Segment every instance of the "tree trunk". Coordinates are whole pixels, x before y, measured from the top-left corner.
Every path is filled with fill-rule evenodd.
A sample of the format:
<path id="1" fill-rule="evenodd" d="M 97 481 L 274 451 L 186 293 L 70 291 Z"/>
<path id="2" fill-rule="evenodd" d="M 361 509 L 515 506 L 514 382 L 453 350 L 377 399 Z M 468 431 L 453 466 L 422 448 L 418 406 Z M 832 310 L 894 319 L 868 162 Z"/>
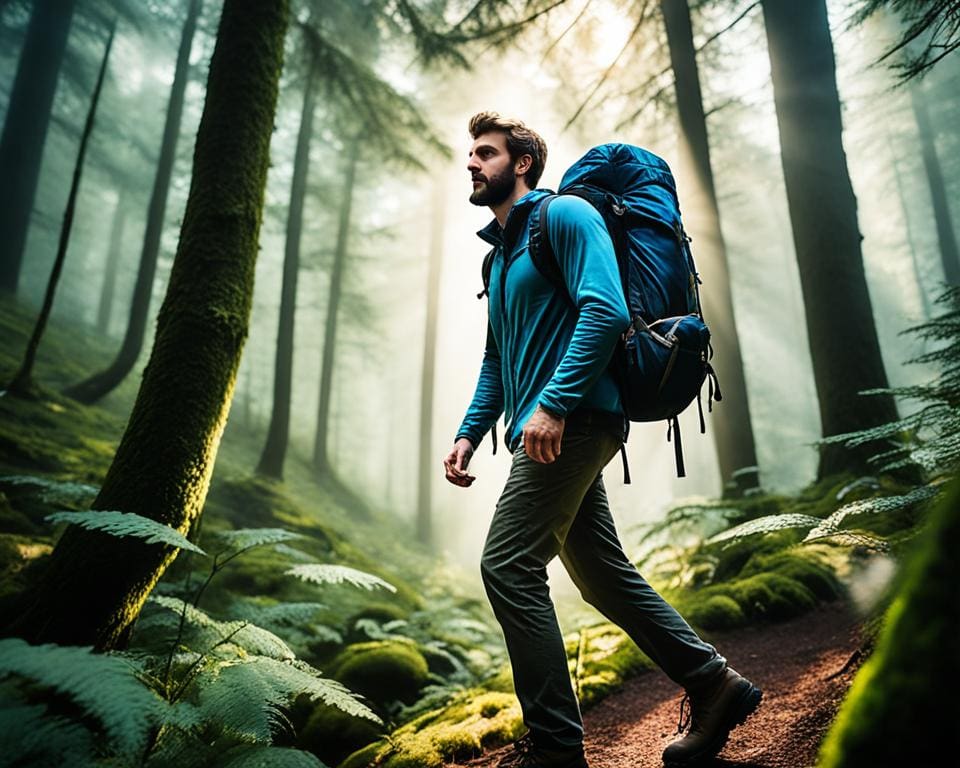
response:
<path id="1" fill-rule="evenodd" d="M 807 329 L 820 412 L 822 435 L 826 437 L 884 424 L 898 418 L 895 402 L 891 395 L 859 396 L 862 390 L 888 387 L 863 267 L 856 203 L 842 145 L 842 125 L 833 49 L 824 0 L 799 4 L 789 0 L 762 0 L 781 147 L 781 158 L 806 313 Z M 821 448 L 818 477 L 844 471 L 871 471 L 867 461 L 877 448 L 871 443 L 852 450 L 836 444 Z"/>
<path id="2" fill-rule="evenodd" d="M 274 377 L 273 406 L 267 439 L 256 472 L 279 480 L 283 477 L 283 468 L 289 437 L 295 321 L 303 212 L 309 165 L 309 157 L 315 107 L 315 93 L 317 64 L 315 53 L 311 58 L 305 87 L 300 126 L 295 156 L 288 217 Z"/>
<path id="3" fill-rule="evenodd" d="M 710 158 L 710 151 L 690 15 L 687 0 L 661 0 L 661 10 L 665 24 L 674 76 L 681 135 L 681 167 L 687 180 L 691 182 L 687 210 L 693 212 L 691 229 L 698 266 L 705 277 L 706 288 L 702 295 L 703 311 L 711 330 L 711 339 L 723 387 L 724 399 L 711 418 L 724 492 L 738 494 L 760 483 L 744 373 L 736 326 L 725 245 L 720 224 L 720 216 Z"/>
<path id="4" fill-rule="evenodd" d="M 427 545 L 432 543 L 431 483 L 436 470 L 432 447 L 433 402 L 440 280 L 443 250 L 443 239 L 446 214 L 446 186 L 441 178 L 434 182 L 432 226 L 430 236 L 423 360 L 422 368 L 419 439 L 417 524 L 416 528 L 418 540 Z"/>
<path id="5" fill-rule="evenodd" d="M 321 367 L 319 402 L 313 461 L 315 469 L 320 476 L 329 476 L 331 468 L 327 447 L 337 322 L 347 250 L 357 166 L 361 148 L 360 139 L 353 139 L 350 148 L 343 188 L 337 238 L 331 272 Z"/>
<path id="6" fill-rule="evenodd" d="M 136 364 L 143 346 L 157 265 L 170 183 L 175 161 L 189 71 L 189 58 L 202 0 L 190 0 L 177 58 L 175 74 L 167 111 L 159 159 L 149 206 L 140 263 L 130 307 L 128 326 L 118 355 L 110 366 L 66 390 L 69 396 L 88 404 L 98 401 L 120 384 Z"/>
<path id="7" fill-rule="evenodd" d="M 946 283 L 953 285 L 960 284 L 960 257 L 942 171 L 935 144 L 935 132 L 932 126 L 926 99 L 921 83 L 911 81 L 908 87 L 913 111 L 917 125 L 926 176 L 930 191 L 943 269 Z"/>
<path id="8" fill-rule="evenodd" d="M 113 306 L 117 272 L 119 266 L 123 236 L 127 214 L 127 210 L 121 192 L 114 212 L 101 292 L 97 317 L 97 328 L 100 333 L 105 336 L 109 333 L 109 329 Z"/>
<path id="9" fill-rule="evenodd" d="M 897 192 L 903 217 L 906 242 L 910 255 L 917 289 L 921 299 L 923 315 L 922 319 L 924 323 L 932 317 L 932 307 L 923 283 L 917 251 L 911 223 L 907 196 L 904 187 L 901 165 L 891 139 L 888 133 L 887 138 L 888 150 L 891 157 L 892 169 L 897 188 Z"/>
<path id="10" fill-rule="evenodd" d="M 9 101 L 0 144 L 0 238 L 0 290 L 12 294 L 16 292 L 40 173 L 41 163 L 59 72 L 64 55 L 76 0 L 35 0 Z"/>
<path id="11" fill-rule="evenodd" d="M 58 248 L 40 312 L 26 350 L 22 364 L 9 386 L 9 393 L 21 396 L 30 396 L 33 391 L 32 373 L 37 351 L 49 317 L 62 271 L 68 246 L 89 138 L 92 132 L 116 28 L 116 19 L 110 29 L 105 49 L 80 142 L 61 230 Z"/>
<path id="12" fill-rule="evenodd" d="M 241 353 L 247 335 L 267 169 L 288 15 L 287 0 L 225 0 L 216 45 L 210 64 L 205 105 L 196 140 L 192 181 L 177 251 L 166 296 L 159 314 L 154 345 L 128 425 L 93 508 L 138 513 L 186 533 L 201 514 L 234 387 Z M 95 646 L 103 651 L 121 645 L 146 598 L 178 550 L 70 527 L 62 537 L 14 632 L 32 641 Z"/>

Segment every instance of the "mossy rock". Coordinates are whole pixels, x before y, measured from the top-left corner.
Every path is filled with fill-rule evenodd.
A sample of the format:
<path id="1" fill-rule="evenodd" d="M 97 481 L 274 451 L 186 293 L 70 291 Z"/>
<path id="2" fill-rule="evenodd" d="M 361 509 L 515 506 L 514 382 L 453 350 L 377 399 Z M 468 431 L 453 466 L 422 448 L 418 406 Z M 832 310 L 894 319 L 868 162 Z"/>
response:
<path id="1" fill-rule="evenodd" d="M 694 599 L 689 601 L 682 613 L 688 622 L 704 630 L 717 630 L 728 629 L 743 625 L 747 622 L 744 612 L 736 600 L 726 595 L 717 594 L 706 597 L 702 600 Z"/>
<path id="2" fill-rule="evenodd" d="M 325 763 L 335 765 L 353 752 L 382 738 L 385 727 L 365 718 L 355 717 L 332 705 L 322 704 L 316 707 L 299 734 L 298 747 L 313 753 Z"/>
<path id="3" fill-rule="evenodd" d="M 805 531 L 787 529 L 772 531 L 767 533 L 748 536 L 734 542 L 715 545 L 717 561 L 713 576 L 714 583 L 730 581 L 742 575 L 742 571 L 750 560 L 758 555 L 778 553 L 800 542 L 805 535 Z"/>
<path id="4" fill-rule="evenodd" d="M 780 620 L 801 614 L 813 607 L 817 603 L 814 594 L 802 584 L 788 577 L 776 574 L 762 573 L 711 588 L 711 593 L 729 597 L 736 601 L 745 615 L 752 619 Z"/>
<path id="5" fill-rule="evenodd" d="M 773 573 L 788 577 L 804 585 L 821 601 L 831 601 L 842 594 L 841 584 L 833 570 L 814 555 L 789 552 L 779 552 L 771 555 L 758 554 L 751 558 L 743 568 L 742 575 L 747 576 L 763 573 Z"/>
<path id="6" fill-rule="evenodd" d="M 587 708 L 621 687 L 626 680 L 643 670 L 654 668 L 654 664 L 621 629 L 612 624 L 605 624 L 583 629 L 582 656 L 579 660 L 578 669 L 575 669 L 577 693 L 582 708 Z"/>
<path id="7" fill-rule="evenodd" d="M 416 700 L 420 690 L 427 680 L 429 673 L 427 662 L 414 643 L 390 640 L 351 644 L 334 660 L 329 673 L 354 691 L 378 703 L 401 701 L 410 705 Z"/>

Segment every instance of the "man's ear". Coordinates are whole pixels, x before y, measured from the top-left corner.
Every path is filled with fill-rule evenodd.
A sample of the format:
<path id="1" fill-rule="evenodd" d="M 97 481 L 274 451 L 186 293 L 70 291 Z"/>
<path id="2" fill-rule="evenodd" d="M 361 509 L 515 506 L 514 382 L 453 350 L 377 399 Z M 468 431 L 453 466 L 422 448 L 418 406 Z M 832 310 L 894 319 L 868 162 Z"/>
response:
<path id="1" fill-rule="evenodd" d="M 515 166 L 515 173 L 517 176 L 525 174 L 531 168 L 533 160 L 532 156 L 528 154 L 523 154 L 517 160 Z"/>

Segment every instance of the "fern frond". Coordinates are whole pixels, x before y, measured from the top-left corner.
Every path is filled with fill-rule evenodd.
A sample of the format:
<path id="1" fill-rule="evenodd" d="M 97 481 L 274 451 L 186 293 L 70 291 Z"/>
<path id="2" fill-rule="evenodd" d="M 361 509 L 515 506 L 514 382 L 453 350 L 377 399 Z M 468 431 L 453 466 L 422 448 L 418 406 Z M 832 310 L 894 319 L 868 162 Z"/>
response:
<path id="1" fill-rule="evenodd" d="M 337 707 L 354 716 L 364 717 L 380 724 L 380 719 L 368 708 L 361 703 L 339 682 L 319 677 L 318 671 L 301 661 L 283 662 L 261 656 L 252 656 L 243 660 L 222 664 L 198 676 L 192 685 L 196 689 L 202 715 L 205 720 L 222 727 L 231 734 L 253 742 L 270 743 L 273 733 L 288 724 L 280 708 L 287 706 L 300 695 Z"/>
<path id="2" fill-rule="evenodd" d="M 5 701 L 0 705 L 0 766 L 25 765 L 51 766 L 67 764 L 84 768 L 95 765 L 92 756 L 94 749 L 93 734 L 80 724 L 52 714 L 42 705 L 15 704 Z"/>
<path id="3" fill-rule="evenodd" d="M 842 506 L 821 521 L 809 531 L 803 541 L 809 541 L 838 533 L 841 525 L 848 517 L 867 514 L 889 514 L 932 498 L 939 493 L 939 487 L 933 486 L 920 486 L 906 494 L 865 499 L 856 501 Z"/>
<path id="4" fill-rule="evenodd" d="M 274 528 L 249 528 L 224 531 L 214 534 L 214 538 L 225 546 L 220 549 L 224 551 L 247 550 L 256 547 L 277 544 L 302 537 L 302 535 L 284 529 Z"/>
<path id="5" fill-rule="evenodd" d="M 319 613 L 326 608 L 323 604 L 310 602 L 296 603 L 281 602 L 274 605 L 263 605 L 248 600 L 246 601 L 236 601 L 232 604 L 230 613 L 238 619 L 245 620 L 262 627 L 272 629 L 278 627 L 297 627 L 310 625 Z"/>
<path id="6" fill-rule="evenodd" d="M 70 481 L 59 481 L 38 476 L 20 475 L 0 476 L 0 485 L 25 486 L 35 486 L 40 489 L 40 497 L 42 501 L 52 504 L 73 505 L 82 505 L 89 504 L 99 493 L 99 487 L 82 483 Z"/>
<path id="7" fill-rule="evenodd" d="M 285 572 L 285 575 L 295 576 L 304 581 L 319 584 L 334 584 L 349 583 L 368 590 L 383 588 L 391 592 L 397 592 L 395 587 L 377 576 L 342 565 L 322 564 L 313 563 L 294 566 Z"/>
<path id="8" fill-rule="evenodd" d="M 314 556 L 301 550 L 295 548 L 282 543 L 274 546 L 274 552 L 285 556 L 293 560 L 304 562 L 311 562 Z"/>
<path id="9" fill-rule="evenodd" d="M 704 544 L 709 545 L 721 542 L 736 540 L 749 536 L 787 529 L 804 528 L 810 528 L 822 522 L 820 518 L 796 513 L 786 513 L 788 514 L 770 515 L 754 519 L 729 529 L 723 531 L 707 539 Z"/>
<path id="10" fill-rule="evenodd" d="M 49 522 L 58 523 L 63 522 L 76 525 L 88 530 L 99 531 L 115 537 L 132 537 L 139 538 L 150 544 L 157 543 L 164 544 L 205 555 L 206 553 L 173 528 L 151 519 L 132 513 L 102 510 L 91 510 L 87 511 L 63 511 L 54 513 L 44 518 Z"/>
<path id="11" fill-rule="evenodd" d="M 17 678 L 26 679 L 70 697 L 87 713 L 101 722 L 112 745 L 121 754 L 132 754 L 142 749 L 151 727 L 164 719 L 169 705 L 139 679 L 130 660 L 116 655 L 94 654 L 91 648 L 65 647 L 53 645 L 32 646 L 17 638 L 0 639 L 0 678 Z"/>
<path id="12" fill-rule="evenodd" d="M 232 749 L 223 755 L 215 764 L 215 768 L 327 768 L 324 764 L 311 753 L 290 748 L 285 748 L 261 745 L 244 745 Z"/>
<path id="13" fill-rule="evenodd" d="M 195 637 L 205 643 L 207 650 L 227 641 L 254 654 L 284 660 L 295 659 L 295 654 L 283 640 L 268 630 L 245 621 L 219 621 L 212 618 L 205 612 L 178 598 L 160 595 L 153 595 L 147 600 L 175 614 L 179 625 L 179 616 L 183 615 L 188 625 L 201 631 Z"/>

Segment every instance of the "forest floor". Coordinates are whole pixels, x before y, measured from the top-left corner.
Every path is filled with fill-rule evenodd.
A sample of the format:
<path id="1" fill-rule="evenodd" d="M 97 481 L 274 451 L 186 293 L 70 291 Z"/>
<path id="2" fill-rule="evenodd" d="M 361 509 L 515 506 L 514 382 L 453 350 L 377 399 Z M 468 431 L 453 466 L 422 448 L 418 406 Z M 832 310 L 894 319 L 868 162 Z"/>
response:
<path id="1" fill-rule="evenodd" d="M 717 759 L 707 764 L 716 768 L 811 768 L 816 765 L 818 749 L 861 662 L 861 621 L 851 605 L 841 599 L 820 606 L 801 616 L 779 623 L 711 633 L 708 638 L 728 660 L 728 664 L 763 689 L 763 699 L 758 710 L 733 732 Z M 676 733 L 682 690 L 659 671 L 648 671 L 629 680 L 623 688 L 584 713 L 586 755 L 592 768 L 661 768 L 663 749 L 678 737 Z M 461 765 L 473 768 L 492 766 L 513 748 L 508 746 Z"/>

